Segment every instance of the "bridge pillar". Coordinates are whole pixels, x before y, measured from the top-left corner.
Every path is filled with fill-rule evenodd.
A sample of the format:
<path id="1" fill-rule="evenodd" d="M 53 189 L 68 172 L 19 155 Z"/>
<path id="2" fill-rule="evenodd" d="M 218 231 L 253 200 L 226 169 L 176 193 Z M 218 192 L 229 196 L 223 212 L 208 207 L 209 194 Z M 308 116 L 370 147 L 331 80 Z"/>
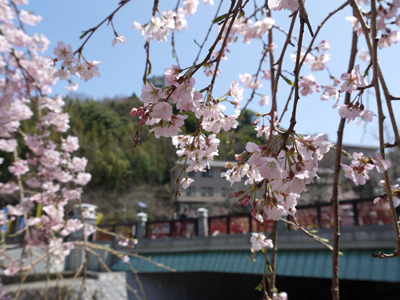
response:
<path id="1" fill-rule="evenodd" d="M 203 237 L 208 236 L 208 209 L 204 208 L 199 208 L 198 210 L 197 208 L 198 222 L 198 236 Z"/>
<path id="2" fill-rule="evenodd" d="M 145 238 L 146 236 L 146 224 L 148 219 L 148 215 L 146 213 L 142 212 L 141 212 L 137 214 L 137 238 L 140 239 Z"/>

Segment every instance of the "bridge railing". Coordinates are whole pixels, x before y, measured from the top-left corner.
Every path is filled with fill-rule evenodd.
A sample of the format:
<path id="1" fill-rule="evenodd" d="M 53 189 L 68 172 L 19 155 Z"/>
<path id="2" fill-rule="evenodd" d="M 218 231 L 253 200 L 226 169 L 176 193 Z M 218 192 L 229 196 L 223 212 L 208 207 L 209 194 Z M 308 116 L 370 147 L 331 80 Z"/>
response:
<path id="1" fill-rule="evenodd" d="M 151 238 L 176 237 L 191 237 L 197 235 L 197 219 L 182 219 L 178 220 L 164 221 L 147 222 L 146 227 L 146 238 Z"/>
<path id="2" fill-rule="evenodd" d="M 341 227 L 363 226 L 392 224 L 388 203 L 384 205 L 374 204 L 372 199 L 342 201 L 339 206 L 339 218 Z M 197 218 L 189 218 L 185 219 L 145 222 L 145 232 L 143 237 L 150 239 L 155 239 L 171 237 L 191 237 L 199 235 L 199 229 L 205 227 L 200 227 L 200 222 L 205 221 Z M 235 215 L 213 216 L 206 219 L 208 231 L 206 234 L 202 233 L 200 235 L 208 235 L 212 236 L 232 234 L 245 234 L 251 232 L 258 232 L 262 225 L 258 220 L 252 218 L 250 214 L 239 214 Z M 301 226 L 307 229 L 333 228 L 332 206 L 328 203 L 317 204 L 297 207 L 296 219 Z M 138 223 L 131 223 L 127 224 L 99 225 L 100 229 L 105 230 L 128 237 L 137 237 L 137 229 Z M 102 241 L 118 239 L 98 230 L 92 240 Z M 264 224 L 265 231 L 270 231 L 273 224 L 273 220 L 267 220 Z M 290 225 L 285 227 L 286 230 L 294 230 L 294 226 Z M 293 216 L 287 216 L 287 220 L 294 221 Z"/>

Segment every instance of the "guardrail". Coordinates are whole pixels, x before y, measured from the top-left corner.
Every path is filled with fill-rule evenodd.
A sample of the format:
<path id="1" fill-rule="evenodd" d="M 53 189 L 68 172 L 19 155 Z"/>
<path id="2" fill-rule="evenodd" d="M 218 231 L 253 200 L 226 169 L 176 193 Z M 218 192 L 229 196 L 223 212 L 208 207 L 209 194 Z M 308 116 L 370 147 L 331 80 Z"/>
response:
<path id="1" fill-rule="evenodd" d="M 360 199 L 354 200 L 342 201 L 339 206 L 340 224 L 341 227 L 363 226 L 391 224 L 392 222 L 389 208 L 387 204 L 383 205 L 373 204 L 373 199 Z M 214 236 L 232 234 L 243 234 L 259 231 L 262 224 L 258 221 L 252 218 L 250 214 L 233 215 L 213 216 L 207 218 L 208 230 L 208 235 Z M 145 233 L 142 237 L 156 239 L 170 237 L 192 237 L 198 235 L 200 219 L 195 218 L 189 218 L 176 220 L 145 222 Z M 307 229 L 333 228 L 332 207 L 329 203 L 324 203 L 297 207 L 296 219 L 301 226 Z M 100 225 L 100 228 L 128 237 L 137 237 L 137 230 L 138 223 L 130 223 L 128 224 Z M 99 231 L 94 235 L 93 240 L 102 241 L 113 240 L 113 237 Z M 272 228 L 273 220 L 266 220 L 264 226 L 265 230 L 268 231 Z M 293 226 L 285 226 L 286 230 L 292 230 Z M 293 221 L 293 217 L 287 216 L 288 220 Z"/>

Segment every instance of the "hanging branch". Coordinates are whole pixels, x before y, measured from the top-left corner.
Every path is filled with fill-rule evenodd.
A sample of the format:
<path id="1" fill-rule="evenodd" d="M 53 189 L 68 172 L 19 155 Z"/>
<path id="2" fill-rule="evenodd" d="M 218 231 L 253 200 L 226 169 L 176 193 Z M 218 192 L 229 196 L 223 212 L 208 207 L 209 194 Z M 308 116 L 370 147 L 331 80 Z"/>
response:
<path id="1" fill-rule="evenodd" d="M 338 196 L 339 192 L 339 186 L 341 167 L 341 160 L 343 137 L 344 130 L 346 118 L 341 118 L 338 129 L 337 134 L 337 139 L 335 156 L 335 160 L 333 180 L 333 186 L 331 202 L 333 211 L 334 228 L 333 237 L 332 269 L 332 286 L 331 290 L 332 294 L 334 300 L 339 300 L 339 243 L 340 233 L 339 210 L 339 200 Z M 349 74 L 354 68 L 357 51 L 357 47 L 358 37 L 356 32 L 353 32 L 352 37 L 352 43 L 350 55 L 350 59 L 348 69 Z M 344 102 L 346 105 L 350 103 L 351 96 L 347 91 Z"/>
<path id="2" fill-rule="evenodd" d="M 386 100 L 387 105 L 392 126 L 395 137 L 395 144 L 396 142 L 399 149 L 400 149 L 400 136 L 398 128 L 396 122 L 391 101 L 397 99 L 397 97 L 392 96 L 389 91 L 382 73 L 379 65 L 380 64 L 376 65 L 378 74 Z M 364 19 L 363 14 L 357 2 L 353 0 L 352 5 L 355 9 L 355 14 L 361 25 L 363 31 L 369 51 L 372 56 L 373 48 L 371 40 L 369 37 L 369 29 Z"/>
<path id="3" fill-rule="evenodd" d="M 146 60 L 144 73 L 143 78 L 143 84 L 146 85 L 147 83 L 147 75 L 149 75 L 151 71 L 150 52 L 150 42 L 148 41 L 145 42 L 144 48 L 146 52 Z M 152 12 L 152 16 L 154 17 L 157 11 L 159 0 L 154 0 L 154 3 Z"/>
<path id="4" fill-rule="evenodd" d="M 380 72 L 380 68 L 377 62 L 377 41 L 376 31 L 373 32 L 375 33 L 374 38 L 372 43 L 369 37 L 369 30 L 362 15 L 361 10 L 356 0 L 353 0 L 352 4 L 356 15 L 362 27 L 363 31 L 373 62 L 374 78 L 380 77 L 380 81 L 384 82 L 382 73 Z M 387 188 L 387 193 L 389 201 L 391 215 L 395 233 L 396 237 L 396 252 L 400 252 L 400 232 L 397 215 L 394 204 L 392 192 L 390 186 L 390 181 L 387 170 L 386 172 L 385 170 L 384 175 L 385 184 Z M 380 151 L 383 158 L 385 158 L 385 154 L 384 150 L 385 146 L 383 134 L 383 122 L 385 117 L 383 114 L 382 105 L 379 90 L 379 83 L 376 79 L 375 86 L 377 101 L 378 109 L 379 129 Z M 374 15 L 374 23 L 376 27 L 376 15 Z M 392 125 L 395 125 L 394 120 L 395 119 L 391 119 Z M 396 142 L 400 138 L 396 135 Z M 398 143 L 398 147 L 400 148 L 400 143 Z M 376 6 L 374 2 L 375 9 L 376 10 Z M 395 134 L 397 132 L 394 130 Z M 375 10 L 374 14 L 376 14 Z M 376 28 L 372 29 L 376 30 Z"/>
<path id="5" fill-rule="evenodd" d="M 218 68 L 224 51 L 227 44 L 227 41 L 229 37 L 229 34 L 232 28 L 234 22 L 241 8 L 242 0 L 239 0 L 237 4 L 236 8 L 233 12 L 232 16 L 232 20 L 229 25 L 226 35 L 223 41 L 223 43 L 220 49 L 219 54 L 217 58 L 215 69 L 215 71 L 212 78 L 209 90 L 210 95 L 212 95 L 212 93 L 216 77 L 218 72 Z"/>
<path id="6" fill-rule="evenodd" d="M 280 148 L 277 152 L 278 154 L 285 147 L 289 136 L 294 130 L 295 124 L 296 126 L 296 121 L 297 105 L 300 98 L 299 93 L 299 83 L 300 63 L 300 59 L 301 49 L 304 31 L 305 20 L 300 15 L 300 25 L 299 34 L 298 47 L 296 57 L 296 63 L 295 68 L 293 72 L 295 75 L 294 89 L 295 93 L 293 106 L 292 115 L 290 121 L 290 125 L 288 129 L 284 134 L 283 132 L 283 142 Z"/>
<path id="7" fill-rule="evenodd" d="M 173 30 L 172 33 L 171 40 L 172 54 L 175 59 L 176 59 L 177 63 L 177 66 L 180 70 L 180 65 L 178 55 L 176 50 L 175 41 L 175 30 Z M 180 0 L 178 0 L 174 12 L 175 10 L 175 14 L 178 14 L 178 9 L 180 2 Z M 174 18 L 176 24 L 176 15 Z"/>
<path id="8" fill-rule="evenodd" d="M 306 23 L 312 37 L 314 36 L 312 28 L 308 18 L 308 15 L 304 5 L 303 0 L 298 0 L 299 7 L 300 13 L 300 19 L 304 22 L 302 23 Z"/>
<path id="9" fill-rule="evenodd" d="M 277 95 L 279 79 L 281 75 L 282 65 L 284 56 L 288 45 L 290 41 L 295 22 L 296 21 L 297 11 L 295 11 L 292 15 L 292 20 L 288 33 L 287 37 L 285 42 L 280 56 L 278 60 L 275 64 L 279 64 L 275 75 L 275 80 L 272 95 L 272 104 L 270 114 L 271 118 L 276 110 L 277 102 L 276 94 Z M 272 136 L 272 134 L 269 135 Z"/>
<path id="10" fill-rule="evenodd" d="M 383 159 L 385 159 L 384 140 L 384 121 L 385 117 L 383 111 L 378 78 L 378 53 L 377 55 L 378 47 L 378 43 L 379 39 L 377 35 L 377 23 L 376 25 L 377 11 L 376 4 L 375 0 L 371 0 L 371 22 L 372 44 L 372 50 L 371 57 L 373 64 L 373 79 L 378 110 L 379 126 L 379 130 L 380 152 Z M 396 231 L 396 241 L 397 245 L 396 252 L 400 252 L 400 236 L 398 220 L 394 205 L 389 176 L 387 170 L 385 170 L 384 175 L 385 184 L 387 188 L 387 192 L 391 209 L 392 219 Z"/>
<path id="11" fill-rule="evenodd" d="M 300 71 L 304 63 L 307 56 L 311 51 L 316 38 L 318 35 L 321 29 L 330 18 L 339 11 L 341 10 L 351 3 L 352 0 L 348 0 L 343 4 L 336 9 L 329 13 L 327 17 L 319 24 L 315 33 L 303 57 L 301 60 L 300 67 Z M 284 115 L 287 110 L 289 103 L 291 99 L 291 96 L 294 90 L 294 86 L 293 88 L 292 86 L 290 94 L 287 101 L 286 102 L 284 110 L 283 110 L 279 119 L 279 123 L 282 120 Z M 297 38 L 296 36 L 296 40 L 298 40 Z"/>

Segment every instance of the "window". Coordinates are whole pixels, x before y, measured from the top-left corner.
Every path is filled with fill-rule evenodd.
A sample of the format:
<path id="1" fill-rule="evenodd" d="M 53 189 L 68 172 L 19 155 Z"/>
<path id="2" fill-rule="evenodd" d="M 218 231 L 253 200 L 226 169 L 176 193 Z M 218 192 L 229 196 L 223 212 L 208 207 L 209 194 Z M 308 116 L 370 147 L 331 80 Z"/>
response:
<path id="1" fill-rule="evenodd" d="M 195 172 L 193 171 L 191 171 L 187 173 L 188 177 L 194 178 L 195 176 Z"/>
<path id="2" fill-rule="evenodd" d="M 211 169 L 207 169 L 206 172 L 202 172 L 201 175 L 201 177 L 209 177 L 209 178 L 213 177 L 213 170 Z"/>
<path id="3" fill-rule="evenodd" d="M 202 197 L 212 197 L 213 195 L 213 188 L 211 187 L 202 187 L 201 189 L 201 193 Z"/>
<path id="4" fill-rule="evenodd" d="M 194 196 L 195 194 L 195 187 L 191 187 L 189 186 L 186 190 L 186 196 Z"/>
<path id="5" fill-rule="evenodd" d="M 223 187 L 221 193 L 223 197 L 231 197 L 231 196 L 233 192 L 233 188 L 229 188 Z"/>

